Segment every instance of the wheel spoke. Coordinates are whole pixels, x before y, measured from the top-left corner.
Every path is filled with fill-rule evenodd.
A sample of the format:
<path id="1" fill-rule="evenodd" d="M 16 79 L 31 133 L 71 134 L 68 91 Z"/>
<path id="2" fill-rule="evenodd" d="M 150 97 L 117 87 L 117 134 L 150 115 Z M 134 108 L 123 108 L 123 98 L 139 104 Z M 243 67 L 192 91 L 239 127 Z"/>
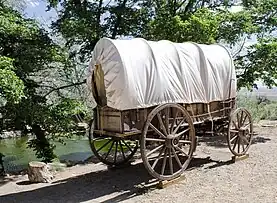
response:
<path id="1" fill-rule="evenodd" d="M 230 129 L 230 132 L 233 133 L 238 133 L 239 131 L 234 129 Z"/>
<path id="2" fill-rule="evenodd" d="M 242 122 L 241 126 L 243 126 L 248 116 L 247 114 L 246 114 Z"/>
<path id="3" fill-rule="evenodd" d="M 161 170 L 161 174 L 164 175 L 165 165 L 166 167 L 167 153 L 168 152 L 167 147 L 164 154 L 162 169 Z"/>
<path id="4" fill-rule="evenodd" d="M 247 129 L 251 124 L 251 122 L 250 122 L 246 124 L 243 128 Z"/>
<path id="5" fill-rule="evenodd" d="M 170 134 L 169 123 L 169 118 L 170 108 L 166 108 L 165 113 L 165 126 L 167 134 Z"/>
<path id="6" fill-rule="evenodd" d="M 111 139 L 108 141 L 97 150 L 97 153 L 106 146 L 113 140 Z"/>
<path id="7" fill-rule="evenodd" d="M 170 147 L 168 151 L 169 157 L 169 163 L 170 173 L 173 174 L 173 166 L 171 153 L 171 149 Z"/>
<path id="8" fill-rule="evenodd" d="M 163 145 L 161 145 L 157 147 L 149 152 L 146 156 L 147 157 L 148 157 L 152 154 L 155 153 L 155 152 L 165 146 Z"/>
<path id="9" fill-rule="evenodd" d="M 238 153 L 240 153 L 240 137 L 238 137 L 238 143 L 237 141 L 238 145 Z"/>
<path id="10" fill-rule="evenodd" d="M 243 122 L 243 116 L 244 112 L 242 110 L 240 118 L 240 128 L 242 126 Z"/>
<path id="11" fill-rule="evenodd" d="M 185 119 L 186 118 L 182 119 L 175 129 L 172 133 L 172 134 L 176 134 L 176 133 L 179 129 L 181 125 L 182 125 L 185 120 Z"/>
<path id="12" fill-rule="evenodd" d="M 163 139 L 151 138 L 147 138 L 144 140 L 148 141 L 152 141 L 161 142 L 165 142 L 165 140 Z"/>
<path id="13" fill-rule="evenodd" d="M 242 144 L 243 153 L 245 151 L 245 147 L 243 143 Z"/>
<path id="14" fill-rule="evenodd" d="M 108 156 L 111 151 L 115 141 L 113 141 L 110 148 L 109 148 L 108 152 L 105 157 L 106 160 Z"/>
<path id="15" fill-rule="evenodd" d="M 118 145 L 118 141 L 116 141 L 116 146 L 114 159 L 114 163 L 116 163 L 117 153 Z"/>
<path id="16" fill-rule="evenodd" d="M 165 138 L 167 137 L 154 126 L 150 123 L 149 126 L 159 135 L 164 138 Z"/>
<path id="17" fill-rule="evenodd" d="M 246 137 L 242 135 L 243 136 L 239 135 L 240 138 L 244 141 L 245 141 L 248 146 L 249 142 Z"/>
<path id="18" fill-rule="evenodd" d="M 123 158 L 126 159 L 124 152 L 123 147 L 121 142 L 119 142 L 120 147 L 122 154 Z"/>
<path id="19" fill-rule="evenodd" d="M 236 129 L 240 129 L 239 128 L 234 120 L 232 120 L 232 122 L 235 126 Z"/>
<path id="20" fill-rule="evenodd" d="M 175 146 L 176 149 L 188 157 L 188 156 L 179 146 Z"/>
<path id="21" fill-rule="evenodd" d="M 240 128 L 240 122 L 239 113 L 236 114 L 237 118 L 237 127 Z"/>
<path id="22" fill-rule="evenodd" d="M 164 147 L 160 152 L 157 158 L 151 167 L 153 168 L 151 169 L 154 169 L 159 160 L 164 152 L 165 152 L 166 148 L 165 145 Z"/>
<path id="23" fill-rule="evenodd" d="M 172 148 L 172 150 L 174 154 L 175 159 L 180 167 L 181 169 L 182 167 L 182 165 L 178 156 L 176 153 L 174 148 Z"/>
<path id="24" fill-rule="evenodd" d="M 173 119 L 171 126 L 170 133 L 172 133 L 174 125 L 176 121 L 176 119 L 179 113 L 179 110 L 177 110 Z"/>
<path id="25" fill-rule="evenodd" d="M 187 129 L 177 134 L 176 136 L 179 137 L 190 130 L 190 128 L 187 128 Z"/>
<path id="26" fill-rule="evenodd" d="M 232 143 L 238 136 L 239 135 L 235 135 L 231 140 L 230 138 L 230 143 Z"/>
<path id="27" fill-rule="evenodd" d="M 179 140 L 179 143 L 187 144 L 191 144 L 191 141 L 185 140 Z"/>
<path id="28" fill-rule="evenodd" d="M 237 144 L 238 138 L 238 136 L 235 140 L 234 147 L 233 145 L 233 149 L 234 151 Z"/>
<path id="29" fill-rule="evenodd" d="M 160 113 L 157 113 L 158 121 L 159 119 L 160 126 L 164 132 L 165 136 L 166 135 L 168 134 L 163 122 L 161 117 Z"/>
<path id="30" fill-rule="evenodd" d="M 128 151 L 131 151 L 132 154 L 134 152 L 128 144 L 123 140 L 121 141 L 123 142 L 125 146 L 128 146 L 126 147 L 130 150 Z"/>

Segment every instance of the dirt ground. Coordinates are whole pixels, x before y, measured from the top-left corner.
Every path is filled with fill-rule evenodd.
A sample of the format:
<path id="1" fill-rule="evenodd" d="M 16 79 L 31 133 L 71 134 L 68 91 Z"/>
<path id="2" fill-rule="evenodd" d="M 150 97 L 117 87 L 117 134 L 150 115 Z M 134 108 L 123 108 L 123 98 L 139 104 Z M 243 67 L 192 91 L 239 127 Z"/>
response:
<path id="1" fill-rule="evenodd" d="M 140 159 L 130 166 L 115 170 L 108 170 L 106 166 L 100 163 L 93 163 L 82 165 L 78 165 L 68 168 L 65 171 L 57 173 L 52 183 L 30 184 L 26 175 L 20 176 L 10 176 L 0 181 L 0 203 L 17 202 L 117 202 L 180 202 L 207 203 L 216 202 L 257 203 L 261 202 L 266 203 L 273 203 L 277 201 L 277 122 L 271 123 L 265 121 L 254 128 L 257 134 L 249 151 L 249 158 L 234 163 L 230 163 L 231 155 L 225 143 L 225 139 L 214 139 L 208 138 L 200 142 L 196 150 L 195 156 L 188 170 L 184 173 L 184 177 L 163 189 L 158 189 L 154 187 L 143 187 L 144 183 L 152 179 L 148 174 Z"/>

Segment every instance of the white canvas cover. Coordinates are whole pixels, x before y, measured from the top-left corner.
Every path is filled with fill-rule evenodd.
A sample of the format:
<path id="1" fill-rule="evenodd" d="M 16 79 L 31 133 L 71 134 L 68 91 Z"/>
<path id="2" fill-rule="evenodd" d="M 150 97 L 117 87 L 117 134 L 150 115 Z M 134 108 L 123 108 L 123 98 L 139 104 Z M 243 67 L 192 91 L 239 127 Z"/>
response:
<path id="1" fill-rule="evenodd" d="M 212 101 L 222 101 L 236 96 L 236 87 L 237 83 L 236 78 L 234 64 L 229 52 L 223 46 L 217 45 L 207 45 L 188 42 L 184 43 L 174 43 L 166 40 L 158 41 L 147 41 L 141 38 L 137 38 L 129 40 L 112 40 L 108 38 L 101 38 L 95 46 L 89 68 L 89 73 L 87 81 L 88 87 L 91 88 L 92 74 L 96 64 L 100 64 L 104 73 L 104 81 L 108 106 L 120 110 L 143 108 L 147 108 L 156 105 L 167 103 L 208 103 Z"/>

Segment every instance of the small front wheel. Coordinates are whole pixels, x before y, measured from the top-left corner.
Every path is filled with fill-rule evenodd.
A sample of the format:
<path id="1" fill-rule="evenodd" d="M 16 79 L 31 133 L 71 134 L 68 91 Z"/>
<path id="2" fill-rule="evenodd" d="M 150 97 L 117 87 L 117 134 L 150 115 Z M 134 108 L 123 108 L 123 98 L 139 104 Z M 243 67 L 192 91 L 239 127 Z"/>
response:
<path id="1" fill-rule="evenodd" d="M 227 138 L 227 142 L 230 150 L 235 156 L 241 156 L 245 154 L 248 150 L 251 144 L 253 136 L 253 124 L 251 116 L 249 112 L 244 108 L 238 108 L 230 115 L 229 122 Z"/>

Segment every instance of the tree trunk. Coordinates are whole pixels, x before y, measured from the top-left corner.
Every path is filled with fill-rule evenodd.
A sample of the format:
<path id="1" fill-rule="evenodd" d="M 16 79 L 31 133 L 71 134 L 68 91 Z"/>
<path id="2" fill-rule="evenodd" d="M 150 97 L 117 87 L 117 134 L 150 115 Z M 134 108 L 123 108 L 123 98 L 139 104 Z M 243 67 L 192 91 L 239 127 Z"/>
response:
<path id="1" fill-rule="evenodd" d="M 42 162 L 38 162 L 34 161 L 35 162 L 30 162 L 28 166 L 28 177 L 30 182 L 37 183 L 49 183 L 53 179 L 53 175 L 51 174 L 47 165 L 48 164 L 46 164 Z"/>
<path id="2" fill-rule="evenodd" d="M 4 163 L 3 159 L 4 155 L 0 152 L 0 177 L 5 175 Z"/>

